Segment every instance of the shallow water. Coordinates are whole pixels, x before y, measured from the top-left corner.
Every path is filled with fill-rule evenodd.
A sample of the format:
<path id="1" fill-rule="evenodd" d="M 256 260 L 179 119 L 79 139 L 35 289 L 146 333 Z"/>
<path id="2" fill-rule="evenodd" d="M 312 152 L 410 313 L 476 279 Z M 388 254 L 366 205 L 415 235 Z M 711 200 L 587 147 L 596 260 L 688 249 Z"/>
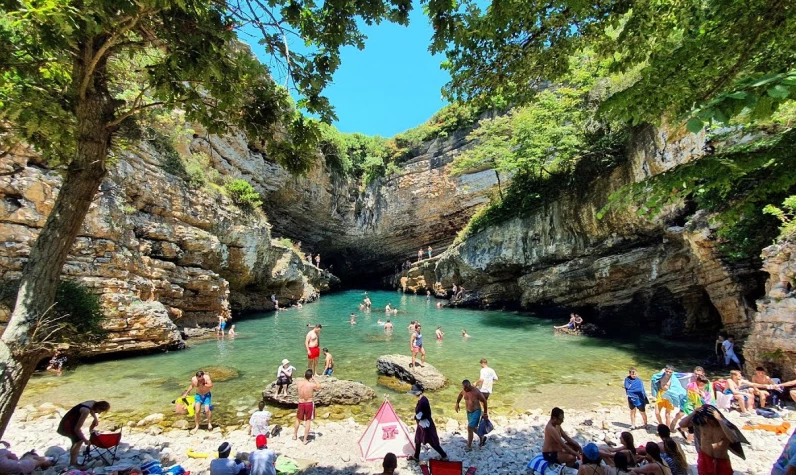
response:
<path id="1" fill-rule="evenodd" d="M 48 401 L 68 407 L 86 399 L 107 399 L 112 403 L 114 418 L 135 419 L 154 412 L 173 413 L 171 402 L 188 386 L 193 372 L 215 366 L 234 368 L 239 376 L 219 382 L 220 371 L 211 372 L 215 385 L 213 389 L 214 419 L 224 425 L 242 423 L 261 398 L 261 390 L 273 381 L 280 361 L 287 357 L 300 372 L 306 368 L 306 353 L 303 345 L 308 323 L 322 323 L 321 345 L 329 348 L 335 359 L 335 377 L 360 381 L 374 388 L 379 398 L 357 407 L 318 408 L 319 416 L 329 411 L 331 420 L 353 416 L 362 422 L 372 417 L 385 394 L 401 414 L 410 414 L 416 399 L 377 384 L 376 359 L 381 355 L 395 353 L 410 354 L 408 324 L 414 319 L 422 322 L 428 362 L 448 377 L 452 384 L 442 390 L 427 394 L 438 417 L 451 416 L 462 379 L 478 380 L 480 358 L 487 358 L 499 377 L 489 402 L 494 412 L 507 414 L 532 408 L 571 407 L 607 403 L 622 403 L 622 381 L 629 367 L 634 365 L 645 380 L 668 362 L 688 371 L 697 361 L 698 348 L 690 344 L 676 344 L 648 336 L 630 335 L 622 341 L 553 334 L 551 320 L 513 312 L 437 309 L 436 300 L 384 291 L 369 292 L 374 310 L 368 313 L 357 310 L 364 291 L 350 291 L 329 295 L 300 309 L 261 314 L 236 323 L 237 338 L 194 342 L 188 350 L 81 365 L 59 378 L 47 373 L 37 374 L 28 385 L 20 405 L 39 404 Z M 388 302 L 399 308 L 399 315 L 390 317 L 396 327 L 390 336 L 376 320 L 387 320 L 382 310 Z M 278 422 L 288 422 L 292 411 L 272 408 Z M 445 333 L 443 341 L 435 341 L 434 331 L 439 324 Z M 350 312 L 357 313 L 357 325 L 348 324 Z M 463 327 L 472 337 L 467 339 L 460 337 Z"/>

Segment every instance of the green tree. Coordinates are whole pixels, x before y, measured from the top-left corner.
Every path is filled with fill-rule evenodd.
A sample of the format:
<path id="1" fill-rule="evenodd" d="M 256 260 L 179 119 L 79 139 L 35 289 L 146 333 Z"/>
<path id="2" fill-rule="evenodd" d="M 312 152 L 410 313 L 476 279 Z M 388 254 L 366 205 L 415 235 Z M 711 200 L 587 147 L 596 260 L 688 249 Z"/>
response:
<path id="1" fill-rule="evenodd" d="M 784 79 L 757 87 L 750 86 L 777 75 L 789 75 L 796 64 L 796 10 L 790 0 L 658 0 L 589 2 L 568 0 L 509 0 L 491 3 L 487 8 L 477 0 L 463 0 L 452 7 L 450 2 L 430 2 L 427 9 L 435 28 L 433 51 L 445 51 L 452 79 L 445 89 L 450 97 L 484 102 L 497 93 L 516 105 L 529 102 L 546 83 L 564 78 L 570 69 L 569 56 L 586 48 L 592 48 L 609 63 L 612 71 L 627 74 L 631 79 L 623 88 L 614 92 L 602 105 L 602 111 L 634 124 L 684 118 L 695 107 L 699 107 L 722 95 L 742 91 L 746 93 L 728 99 L 748 102 L 760 112 L 768 113 L 784 100 L 794 100 L 793 82 Z M 722 114 L 705 114 L 701 118 L 723 120 Z M 720 112 L 737 113 L 739 109 L 727 107 Z M 692 120 L 692 130 L 699 124 Z"/>
<path id="2" fill-rule="evenodd" d="M 328 101 L 321 93 L 340 63 L 339 48 L 347 44 L 362 48 L 365 38 L 358 28 L 358 19 L 368 24 L 387 20 L 405 23 L 412 3 L 408 0 L 374 0 L 322 2 L 295 0 L 231 0 L 225 3 L 208 0 L 97 0 L 1 0 L 0 9 L 0 117 L 5 154 L 16 145 L 7 139 L 21 140 L 35 147 L 46 159 L 66 165 L 63 182 L 53 208 L 31 249 L 22 277 L 14 311 L 0 341 L 0 436 L 4 431 L 17 402 L 39 359 L 47 352 L 47 345 L 33 338 L 33 330 L 55 300 L 60 271 L 98 188 L 107 173 L 109 160 L 127 130 L 134 130 L 133 119 L 153 109 L 174 107 L 185 111 L 185 120 L 203 124 L 210 133 L 222 133 L 238 126 L 253 140 L 264 145 L 269 155 L 293 171 L 303 171 L 317 151 L 318 126 L 293 111 L 288 94 L 271 79 L 273 71 L 260 64 L 237 40 L 236 31 L 241 28 L 255 28 L 261 33 L 260 44 L 281 64 L 289 83 L 302 97 L 298 105 L 328 120 L 335 117 Z M 311 51 L 305 55 L 289 51 L 289 37 L 299 38 Z"/>

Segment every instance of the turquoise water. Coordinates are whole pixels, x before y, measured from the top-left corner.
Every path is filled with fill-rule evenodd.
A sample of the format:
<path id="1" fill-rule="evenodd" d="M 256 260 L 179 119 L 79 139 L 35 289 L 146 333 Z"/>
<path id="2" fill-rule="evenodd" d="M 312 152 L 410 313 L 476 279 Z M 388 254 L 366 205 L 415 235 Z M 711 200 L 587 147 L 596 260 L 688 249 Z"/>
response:
<path id="1" fill-rule="evenodd" d="M 306 369 L 305 337 L 308 323 L 323 325 L 320 341 L 335 357 L 335 377 L 360 381 L 376 389 L 378 399 L 357 407 L 335 407 L 318 411 L 334 420 L 351 416 L 364 421 L 375 412 L 383 395 L 388 395 L 400 413 L 407 414 L 415 404 L 414 398 L 380 385 L 375 363 L 379 355 L 395 353 L 409 354 L 409 321 L 418 319 L 423 325 L 427 361 L 448 377 L 452 384 L 442 390 L 428 394 L 438 417 L 451 416 L 462 379 L 478 380 L 480 358 L 487 358 L 499 377 L 489 402 L 495 412 L 508 414 L 532 408 L 569 407 L 607 403 L 623 403 L 621 384 L 629 366 L 636 366 L 644 380 L 668 362 L 688 371 L 698 360 L 694 345 L 675 344 L 650 337 L 629 337 L 622 341 L 553 334 L 551 320 L 513 312 L 436 308 L 436 300 L 384 291 L 369 292 L 374 310 L 367 313 L 358 310 L 364 291 L 350 291 L 324 296 L 317 302 L 277 313 L 258 314 L 236 323 L 237 337 L 192 342 L 188 350 L 80 365 L 59 378 L 47 373 L 35 375 L 25 391 L 21 404 L 40 404 L 46 401 L 69 406 L 86 399 L 109 399 L 115 416 L 132 419 L 156 412 L 173 413 L 170 402 L 188 386 L 192 374 L 199 369 L 208 369 L 216 384 L 212 390 L 217 420 L 223 425 L 240 424 L 260 399 L 262 389 L 275 379 L 276 369 L 284 357 L 300 370 Z M 387 320 L 382 310 L 388 302 L 399 308 L 399 315 L 390 317 L 396 328 L 388 335 L 376 320 Z M 288 421 L 290 411 L 271 408 L 279 421 Z M 443 341 L 435 341 L 434 331 L 440 325 L 445 333 Z M 351 311 L 357 315 L 357 325 L 348 324 Z M 472 337 L 467 339 L 460 337 L 463 327 Z"/>

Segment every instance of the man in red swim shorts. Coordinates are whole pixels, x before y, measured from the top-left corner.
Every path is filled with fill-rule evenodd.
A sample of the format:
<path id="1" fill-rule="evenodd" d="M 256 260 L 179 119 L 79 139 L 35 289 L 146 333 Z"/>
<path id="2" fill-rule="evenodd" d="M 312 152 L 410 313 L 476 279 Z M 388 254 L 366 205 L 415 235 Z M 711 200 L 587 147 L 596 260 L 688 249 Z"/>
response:
<path id="1" fill-rule="evenodd" d="M 712 405 L 704 405 L 680 421 L 680 428 L 693 428 L 695 443 L 698 453 L 697 469 L 699 475 L 732 475 L 733 471 L 728 453 L 730 451 L 742 458 L 744 457 L 741 443 L 749 443 L 739 429 L 729 421 Z"/>
<path id="2" fill-rule="evenodd" d="M 312 420 L 314 419 L 314 391 L 321 389 L 321 385 L 314 379 L 312 370 L 308 369 L 305 373 L 305 380 L 301 380 L 297 382 L 298 400 L 298 407 L 296 417 L 295 431 L 293 440 L 297 440 L 298 436 L 298 431 L 302 421 L 304 422 L 305 430 L 303 442 L 305 446 L 308 442 L 308 439 Z"/>
<path id="3" fill-rule="evenodd" d="M 308 369 L 310 369 L 315 376 L 318 376 L 317 369 L 318 360 L 320 353 L 320 347 L 319 336 L 322 326 L 323 325 L 318 324 L 310 331 L 309 331 L 305 339 L 305 345 L 307 352 L 309 362 L 308 363 Z"/>

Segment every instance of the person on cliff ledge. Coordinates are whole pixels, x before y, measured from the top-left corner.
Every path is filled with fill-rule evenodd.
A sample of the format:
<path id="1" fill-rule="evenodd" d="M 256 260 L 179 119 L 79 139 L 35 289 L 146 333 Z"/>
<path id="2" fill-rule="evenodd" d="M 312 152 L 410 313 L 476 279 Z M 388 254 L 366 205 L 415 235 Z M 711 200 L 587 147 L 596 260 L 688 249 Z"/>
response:
<path id="1" fill-rule="evenodd" d="M 191 432 L 192 434 L 198 432 L 202 405 L 204 405 L 207 420 L 208 430 L 212 430 L 212 403 L 211 390 L 213 384 L 208 374 L 201 370 L 196 372 L 195 376 L 191 379 L 191 383 L 184 393 L 182 397 L 187 397 L 192 390 L 195 389 L 195 398 L 194 409 L 195 427 Z"/>
<path id="2" fill-rule="evenodd" d="M 322 328 L 322 324 L 317 324 L 314 328 L 307 333 L 305 340 L 305 346 L 308 357 L 308 369 L 312 370 L 313 374 L 317 375 L 317 369 L 318 359 L 320 355 L 320 348 L 319 335 Z"/>
<path id="3" fill-rule="evenodd" d="M 432 256 L 433 250 L 431 246 L 428 246 L 427 253 L 428 251 L 428 257 L 429 259 L 433 257 Z"/>
<path id="4" fill-rule="evenodd" d="M 420 262 L 422 260 L 423 256 L 423 252 L 422 248 L 418 250 L 417 257 L 417 262 Z"/>

